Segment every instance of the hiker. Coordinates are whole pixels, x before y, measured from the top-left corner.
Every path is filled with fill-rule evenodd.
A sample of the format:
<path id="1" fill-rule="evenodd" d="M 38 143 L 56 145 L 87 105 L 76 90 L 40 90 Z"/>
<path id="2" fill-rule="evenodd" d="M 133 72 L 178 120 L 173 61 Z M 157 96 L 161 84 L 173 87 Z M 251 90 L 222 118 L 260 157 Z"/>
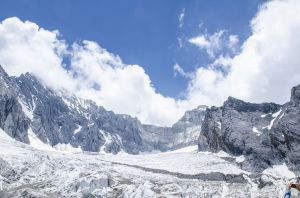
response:
<path id="1" fill-rule="evenodd" d="M 295 188 L 296 189 L 300 192 L 300 183 L 294 184 L 293 184 L 290 182 L 288 182 L 287 187 L 286 194 L 285 192 L 284 198 L 291 198 L 291 188 Z"/>

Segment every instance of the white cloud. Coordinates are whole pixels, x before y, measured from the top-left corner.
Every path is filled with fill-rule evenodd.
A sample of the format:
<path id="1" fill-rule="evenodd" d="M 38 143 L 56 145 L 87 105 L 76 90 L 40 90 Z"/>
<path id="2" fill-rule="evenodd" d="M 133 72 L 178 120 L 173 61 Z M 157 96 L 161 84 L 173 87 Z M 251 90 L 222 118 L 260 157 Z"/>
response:
<path id="1" fill-rule="evenodd" d="M 201 34 L 197 36 L 193 37 L 188 40 L 191 44 L 195 45 L 201 49 L 206 50 L 206 52 L 209 56 L 212 59 L 221 55 L 225 52 L 229 54 L 233 53 L 237 53 L 236 52 L 238 48 L 239 40 L 238 35 L 228 35 L 226 30 L 221 30 L 212 34 L 204 33 L 206 34 Z"/>
<path id="2" fill-rule="evenodd" d="M 8 18 L 0 23 L 0 64 L 12 75 L 17 75 L 28 71 L 33 73 L 47 84 L 55 88 L 64 87 L 82 97 L 92 99 L 104 107 L 117 113 L 125 113 L 139 118 L 142 122 L 163 125 L 170 125 L 183 115 L 184 111 L 195 107 L 201 104 L 214 105 L 220 105 L 229 95 L 254 102 L 273 101 L 281 103 L 286 102 L 289 97 L 290 88 L 300 82 L 300 59 L 298 53 L 300 49 L 300 1 L 296 0 L 282 1 L 268 1 L 263 5 L 251 23 L 252 34 L 245 41 L 235 56 L 231 57 L 221 51 L 225 49 L 238 48 L 239 40 L 237 36 L 224 34 L 223 29 L 211 35 L 205 34 L 193 38 L 189 41 L 207 51 L 212 59 L 212 63 L 205 67 L 198 68 L 192 73 L 186 73 L 178 64 L 174 66 L 174 71 L 183 75 L 188 75 L 189 85 L 182 100 L 166 97 L 158 93 L 153 86 L 149 77 L 141 66 L 125 64 L 120 57 L 109 52 L 94 42 L 86 41 L 69 45 L 60 39 L 59 31 L 51 31 L 40 28 L 34 23 L 21 21 L 17 18 Z M 63 57 L 69 57 L 71 64 L 67 71 L 62 63 Z"/>
<path id="3" fill-rule="evenodd" d="M 62 86 L 71 87 L 72 84 L 70 76 L 62 66 L 62 54 L 65 53 L 66 45 L 63 40 L 57 40 L 58 32 L 45 30 L 34 23 L 28 21 L 24 22 L 20 21 L 17 17 L 9 18 L 0 23 L 0 64 L 4 66 L 8 73 L 12 75 L 19 75 L 26 72 L 31 72 L 44 80 L 42 81 L 55 87 Z M 62 79 L 59 81 L 53 80 L 54 75 L 56 79 Z"/>
<path id="4" fill-rule="evenodd" d="M 177 62 L 173 67 L 174 73 L 175 78 L 177 75 L 178 74 L 184 77 L 189 78 L 190 78 L 190 76 L 191 74 L 184 71 L 184 70 Z"/>
<path id="5" fill-rule="evenodd" d="M 192 44 L 196 45 L 197 46 L 201 49 L 205 49 L 208 55 L 212 58 L 216 57 L 215 56 L 222 48 L 223 43 L 222 39 L 223 33 L 224 35 L 224 30 L 221 30 L 211 35 L 207 34 L 203 34 L 189 39 L 188 41 Z"/>
<path id="6" fill-rule="evenodd" d="M 178 18 L 179 24 L 179 28 L 182 28 L 184 24 L 185 10 L 185 8 L 183 8 L 181 13 L 179 14 Z"/>
<path id="7" fill-rule="evenodd" d="M 108 52 L 97 44 L 90 41 L 84 41 L 83 44 L 74 44 L 71 62 L 73 68 L 78 74 L 77 81 L 84 83 L 83 87 L 77 91 L 77 94 L 83 97 L 91 98 L 108 109 L 120 113 L 125 113 L 134 116 L 136 116 L 144 122 L 149 123 L 155 123 L 161 125 L 170 125 L 184 112 L 184 108 L 179 108 L 179 104 L 174 99 L 162 96 L 163 95 L 157 93 L 152 85 L 149 77 L 145 72 L 143 68 L 137 65 L 127 65 L 122 62 L 120 58 Z M 90 89 L 96 82 L 101 88 L 98 90 Z"/>
<path id="8" fill-rule="evenodd" d="M 193 101 L 199 101 L 209 104 L 220 104 L 230 95 L 246 100 L 249 100 L 254 102 L 273 101 L 280 103 L 288 101 L 291 87 L 300 83 L 300 59 L 298 53 L 300 49 L 300 1 L 296 0 L 283 1 L 282 0 L 268 2 L 262 6 L 256 16 L 251 22 L 252 35 L 243 43 L 241 50 L 235 57 L 223 59 L 226 63 L 226 74 L 212 64 L 205 68 L 200 68 L 195 71 L 194 79 L 190 82 L 188 90 L 188 100 Z M 222 62 L 217 59 L 216 61 Z"/>
<path id="9" fill-rule="evenodd" d="M 228 40 L 228 48 L 231 49 L 234 53 L 236 50 L 238 49 L 236 49 L 239 42 L 239 40 L 238 35 L 229 35 Z"/>
<path id="10" fill-rule="evenodd" d="M 181 107 L 180 101 L 175 101 L 173 98 L 165 97 L 156 92 L 149 77 L 145 72 L 143 68 L 137 65 L 127 65 L 122 62 L 121 58 L 100 47 L 97 43 L 89 41 L 84 41 L 81 43 L 75 43 L 67 51 L 67 45 L 64 41 L 59 39 L 60 36 L 58 31 L 50 31 L 40 28 L 37 24 L 30 22 L 23 22 L 17 18 L 9 18 L 0 23 L 0 63 L 10 75 L 20 75 L 21 73 L 30 72 L 39 78 L 46 84 L 54 88 L 65 88 L 81 97 L 91 99 L 108 109 L 118 113 L 125 113 L 137 117 L 144 123 L 154 123 L 160 125 L 170 125 L 184 113 L 185 108 Z M 63 57 L 69 57 L 71 64 L 67 71 L 62 63 Z"/>

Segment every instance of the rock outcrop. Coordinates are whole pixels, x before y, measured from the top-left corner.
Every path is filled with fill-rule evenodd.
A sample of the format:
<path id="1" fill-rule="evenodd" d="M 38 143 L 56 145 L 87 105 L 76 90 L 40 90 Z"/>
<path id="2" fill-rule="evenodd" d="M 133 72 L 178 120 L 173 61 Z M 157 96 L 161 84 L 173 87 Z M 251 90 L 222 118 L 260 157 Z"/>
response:
<path id="1" fill-rule="evenodd" d="M 230 97 L 224 103 L 222 107 L 212 107 L 207 109 L 204 121 L 202 125 L 201 133 L 198 139 L 198 147 L 200 151 L 208 151 L 217 152 L 222 150 L 233 155 L 244 155 L 247 159 L 241 164 L 245 169 L 253 171 L 260 171 L 272 165 L 285 163 L 293 170 L 299 169 L 300 160 L 300 108 L 299 104 L 300 98 L 300 85 L 292 89 L 291 101 L 283 105 L 268 103 L 257 104 L 249 103 Z"/>

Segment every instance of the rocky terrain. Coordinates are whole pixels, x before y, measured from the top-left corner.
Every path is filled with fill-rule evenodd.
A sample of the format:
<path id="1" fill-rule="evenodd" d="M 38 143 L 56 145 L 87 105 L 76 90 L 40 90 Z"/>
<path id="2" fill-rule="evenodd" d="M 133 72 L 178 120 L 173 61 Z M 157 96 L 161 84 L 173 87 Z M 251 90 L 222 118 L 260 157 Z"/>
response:
<path id="1" fill-rule="evenodd" d="M 291 100 L 284 105 L 280 105 L 272 103 L 252 104 L 230 97 L 224 103 L 222 107 L 212 107 L 207 109 L 204 121 L 202 125 L 202 131 L 198 141 L 198 147 L 200 151 L 208 151 L 217 152 L 222 150 L 233 155 L 245 155 L 246 159 L 242 166 L 245 170 L 254 171 L 261 171 L 273 165 L 286 163 L 291 170 L 299 173 L 300 163 L 299 159 L 300 155 L 300 104 L 300 86 L 295 86 L 291 92 Z"/>
<path id="2" fill-rule="evenodd" d="M 92 101 L 79 98 L 69 93 L 65 90 L 53 90 L 45 86 L 35 77 L 28 73 L 22 75 L 18 77 L 9 77 L 3 69 L 4 68 L 0 68 L 1 107 L 0 111 L 1 117 L 0 127 L 9 135 L 14 138 L 25 143 L 30 143 L 30 138 L 35 136 L 45 144 L 52 146 L 57 146 L 66 145 L 86 151 L 99 152 L 101 151 L 115 154 L 121 151 L 134 154 L 141 152 L 156 150 L 165 151 L 171 149 L 178 148 L 195 144 L 204 118 L 205 106 L 201 106 L 197 109 L 193 111 L 189 111 L 172 127 L 160 127 L 149 125 L 143 125 L 137 118 L 133 118 L 127 115 L 122 115 L 106 110 Z"/>

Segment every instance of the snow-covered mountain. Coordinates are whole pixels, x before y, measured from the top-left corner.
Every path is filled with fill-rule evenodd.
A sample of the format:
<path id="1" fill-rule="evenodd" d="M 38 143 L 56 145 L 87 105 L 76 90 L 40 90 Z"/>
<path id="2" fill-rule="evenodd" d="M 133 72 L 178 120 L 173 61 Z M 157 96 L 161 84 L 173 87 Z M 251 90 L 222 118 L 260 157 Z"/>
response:
<path id="1" fill-rule="evenodd" d="M 196 143 L 203 119 L 206 106 L 201 106 L 196 110 L 187 112 L 173 127 L 160 127 L 149 125 L 143 125 L 138 119 L 125 115 L 115 114 L 114 112 L 106 110 L 92 101 L 79 98 L 71 94 L 64 90 L 55 91 L 45 86 L 35 77 L 28 73 L 22 75 L 18 77 L 11 77 L 0 67 L 0 73 L 1 79 L 0 83 L 1 91 L 0 96 L 1 104 L 0 114 L 2 114 L 0 126 L 7 134 L 16 139 L 25 143 L 32 144 L 38 141 L 44 144 L 61 148 L 67 147 L 80 149 L 84 151 L 115 153 L 122 151 L 133 154 L 149 151 L 158 150 L 162 151 L 192 145 Z"/>
<path id="2" fill-rule="evenodd" d="M 161 127 L 143 124 L 136 118 L 106 110 L 92 101 L 79 98 L 63 90 L 54 90 L 44 85 L 39 79 L 28 73 L 15 77 L 8 76 L 0 65 L 0 197 L 278 197 L 282 196 L 287 179 L 299 176 L 300 152 L 300 86 L 292 88 L 291 101 L 283 105 L 271 103 L 253 104 L 229 97 L 221 107 L 211 107 L 201 106 L 185 113 L 183 117 L 171 127 Z"/>

